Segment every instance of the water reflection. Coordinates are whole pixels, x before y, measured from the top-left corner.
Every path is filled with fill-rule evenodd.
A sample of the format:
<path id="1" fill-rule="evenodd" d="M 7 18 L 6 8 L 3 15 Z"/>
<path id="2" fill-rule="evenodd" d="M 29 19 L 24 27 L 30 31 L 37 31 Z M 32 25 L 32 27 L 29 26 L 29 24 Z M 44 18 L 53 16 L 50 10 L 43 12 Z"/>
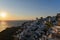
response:
<path id="1" fill-rule="evenodd" d="M 1 21 L 0 24 L 0 32 L 4 30 L 8 27 L 7 22 L 3 21 Z"/>

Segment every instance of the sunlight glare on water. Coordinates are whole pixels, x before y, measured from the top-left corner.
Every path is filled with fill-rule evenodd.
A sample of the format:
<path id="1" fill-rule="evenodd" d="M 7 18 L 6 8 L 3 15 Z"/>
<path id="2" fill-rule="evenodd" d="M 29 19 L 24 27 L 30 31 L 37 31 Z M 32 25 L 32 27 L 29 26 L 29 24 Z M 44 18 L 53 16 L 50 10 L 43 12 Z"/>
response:
<path id="1" fill-rule="evenodd" d="M 7 24 L 5 21 L 1 21 L 0 24 L 0 32 L 6 29 L 8 25 Z"/>

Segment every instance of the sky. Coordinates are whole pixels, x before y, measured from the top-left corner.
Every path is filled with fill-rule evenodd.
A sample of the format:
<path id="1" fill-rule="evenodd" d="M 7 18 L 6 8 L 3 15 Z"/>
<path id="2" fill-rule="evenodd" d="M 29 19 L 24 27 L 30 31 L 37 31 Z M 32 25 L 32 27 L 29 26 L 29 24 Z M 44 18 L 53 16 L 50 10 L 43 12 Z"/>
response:
<path id="1" fill-rule="evenodd" d="M 60 13 L 60 0 L 0 0 L 0 12 L 3 11 L 1 12 L 6 12 L 8 14 L 5 16 L 8 16 L 3 19 L 6 20 L 28 20 L 32 19 L 32 20 L 36 18 L 37 17 L 42 17 L 40 16 L 44 17 L 49 16 L 55 16 L 59 11 Z M 1 16 L 0 19 L 1 21 Z"/>

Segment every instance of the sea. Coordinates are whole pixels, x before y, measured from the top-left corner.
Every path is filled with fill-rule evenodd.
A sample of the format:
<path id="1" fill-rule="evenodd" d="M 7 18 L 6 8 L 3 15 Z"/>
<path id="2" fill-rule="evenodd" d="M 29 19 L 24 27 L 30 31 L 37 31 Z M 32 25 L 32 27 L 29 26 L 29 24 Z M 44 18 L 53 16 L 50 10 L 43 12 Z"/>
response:
<path id="1" fill-rule="evenodd" d="M 27 21 L 28 20 L 15 20 L 11 21 L 0 21 L 0 32 L 6 29 L 6 28 L 15 27 L 21 26 L 23 23 Z"/>

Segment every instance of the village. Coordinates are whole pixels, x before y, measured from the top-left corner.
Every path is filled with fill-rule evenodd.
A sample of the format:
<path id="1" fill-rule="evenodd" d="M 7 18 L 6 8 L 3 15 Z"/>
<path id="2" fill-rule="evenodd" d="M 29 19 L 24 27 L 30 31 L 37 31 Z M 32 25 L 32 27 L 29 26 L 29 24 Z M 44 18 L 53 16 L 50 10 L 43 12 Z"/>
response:
<path id="1" fill-rule="evenodd" d="M 19 30 L 15 32 L 17 33 L 14 35 L 13 34 L 14 40 L 60 40 L 60 13 L 59 13 L 55 16 L 51 16 L 53 17 L 49 16 L 45 18 L 41 17 L 39 20 L 39 18 L 35 18 L 37 19 L 33 21 L 30 21 L 23 23 L 21 29 L 17 29 Z"/>

